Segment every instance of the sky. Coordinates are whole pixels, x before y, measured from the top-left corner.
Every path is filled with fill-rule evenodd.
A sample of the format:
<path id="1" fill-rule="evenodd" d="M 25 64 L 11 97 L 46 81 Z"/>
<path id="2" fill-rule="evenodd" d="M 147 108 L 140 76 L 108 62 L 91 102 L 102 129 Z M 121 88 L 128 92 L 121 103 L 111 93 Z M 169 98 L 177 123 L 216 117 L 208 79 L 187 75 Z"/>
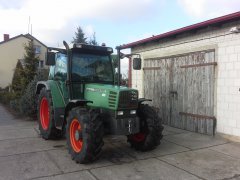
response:
<path id="1" fill-rule="evenodd" d="M 240 11 L 240 0 L 0 0 L 0 41 L 3 41 L 3 34 L 9 34 L 10 38 L 21 34 L 32 33 L 32 35 L 48 46 L 57 47 L 62 46 L 62 41 L 64 40 L 70 43 L 78 26 L 81 26 L 87 37 L 91 37 L 94 32 L 96 33 L 96 39 L 98 43 L 105 43 L 106 45 L 114 48 L 119 45 L 125 44 L 166 32 L 206 20 L 235 12 Z M 32 26 L 32 32 L 29 26 L 29 19 Z"/>

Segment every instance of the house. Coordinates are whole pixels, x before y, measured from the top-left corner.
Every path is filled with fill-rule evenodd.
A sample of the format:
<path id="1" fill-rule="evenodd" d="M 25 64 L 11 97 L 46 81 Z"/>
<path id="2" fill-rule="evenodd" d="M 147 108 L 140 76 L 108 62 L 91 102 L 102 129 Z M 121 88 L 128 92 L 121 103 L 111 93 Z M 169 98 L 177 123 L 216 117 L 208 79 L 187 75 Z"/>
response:
<path id="1" fill-rule="evenodd" d="M 216 132 L 237 136 L 240 136 L 240 12 L 234 13 L 195 24 L 175 30 L 119 46 L 123 49 L 131 48 L 131 53 L 140 54 L 142 59 L 142 70 L 130 72 L 132 87 L 138 89 L 141 97 L 149 98 L 153 100 L 150 104 L 156 107 L 165 124 L 179 128 L 201 133 L 213 135 Z"/>
<path id="2" fill-rule="evenodd" d="M 47 68 L 45 65 L 45 54 L 47 50 L 47 46 L 34 37 L 32 35 L 28 34 L 23 35 L 23 34 L 11 38 L 10 39 L 8 34 L 4 34 L 4 39 L 0 44 L 0 60 L 1 64 L 0 69 L 0 88 L 4 88 L 10 85 L 12 81 L 14 70 L 18 61 L 22 61 L 24 57 L 25 51 L 24 46 L 27 45 L 30 40 L 33 40 L 36 55 L 40 58 L 39 64 L 39 68 Z"/>

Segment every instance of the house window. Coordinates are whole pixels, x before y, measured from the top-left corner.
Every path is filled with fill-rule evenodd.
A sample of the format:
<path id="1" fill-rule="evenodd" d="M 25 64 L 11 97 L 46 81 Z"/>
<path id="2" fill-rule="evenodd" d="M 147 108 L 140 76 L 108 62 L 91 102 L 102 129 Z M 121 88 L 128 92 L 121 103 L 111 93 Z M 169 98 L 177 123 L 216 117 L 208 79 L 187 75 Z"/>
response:
<path id="1" fill-rule="evenodd" d="M 37 45 L 34 45 L 35 53 L 36 54 L 40 54 L 41 52 L 41 46 Z"/>

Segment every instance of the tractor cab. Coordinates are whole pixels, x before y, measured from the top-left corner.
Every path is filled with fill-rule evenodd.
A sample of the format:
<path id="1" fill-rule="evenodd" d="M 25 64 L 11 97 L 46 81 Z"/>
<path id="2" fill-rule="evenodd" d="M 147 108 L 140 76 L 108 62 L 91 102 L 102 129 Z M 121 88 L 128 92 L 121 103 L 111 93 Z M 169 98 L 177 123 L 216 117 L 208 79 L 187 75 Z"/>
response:
<path id="1" fill-rule="evenodd" d="M 53 80 L 57 80 L 61 86 L 62 91 L 70 96 L 65 99 L 83 99 L 84 97 L 83 93 L 84 85 L 89 83 L 106 84 L 114 85 L 114 75 L 111 57 L 113 50 L 112 48 L 103 46 L 96 46 L 84 44 L 72 44 L 70 48 L 65 42 L 66 49 L 53 48 L 49 48 L 49 52 L 47 54 L 47 60 L 46 64 L 51 66 L 50 68 L 49 79 Z M 65 85 L 70 86 L 66 89 Z"/>

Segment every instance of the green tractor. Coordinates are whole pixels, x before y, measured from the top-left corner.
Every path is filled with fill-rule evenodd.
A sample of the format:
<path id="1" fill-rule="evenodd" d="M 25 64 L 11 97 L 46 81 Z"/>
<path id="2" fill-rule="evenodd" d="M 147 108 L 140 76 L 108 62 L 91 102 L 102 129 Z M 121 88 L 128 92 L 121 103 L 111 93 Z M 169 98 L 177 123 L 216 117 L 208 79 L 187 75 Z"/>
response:
<path id="1" fill-rule="evenodd" d="M 117 46 L 118 56 L 118 82 L 114 82 L 114 70 L 112 63 L 111 55 L 113 52 L 113 48 L 102 46 L 95 46 L 84 44 L 75 44 L 70 48 L 68 44 L 64 41 L 65 48 L 48 48 L 46 64 L 50 66 L 49 77 L 47 81 L 41 81 L 37 83 L 36 92 L 38 99 L 38 118 L 39 128 L 42 138 L 47 139 L 54 139 L 59 138 L 65 135 L 69 152 L 73 160 L 79 163 L 86 163 L 91 162 L 98 158 L 103 145 L 103 137 L 105 134 L 118 135 L 125 135 L 132 148 L 141 151 L 146 151 L 151 150 L 160 144 L 163 127 L 160 119 L 154 109 L 142 103 L 148 99 L 138 98 L 138 90 L 120 86 L 120 61 L 121 57 L 120 48 Z M 141 69 L 141 59 L 136 57 L 133 61 L 133 67 L 136 69 Z"/>

